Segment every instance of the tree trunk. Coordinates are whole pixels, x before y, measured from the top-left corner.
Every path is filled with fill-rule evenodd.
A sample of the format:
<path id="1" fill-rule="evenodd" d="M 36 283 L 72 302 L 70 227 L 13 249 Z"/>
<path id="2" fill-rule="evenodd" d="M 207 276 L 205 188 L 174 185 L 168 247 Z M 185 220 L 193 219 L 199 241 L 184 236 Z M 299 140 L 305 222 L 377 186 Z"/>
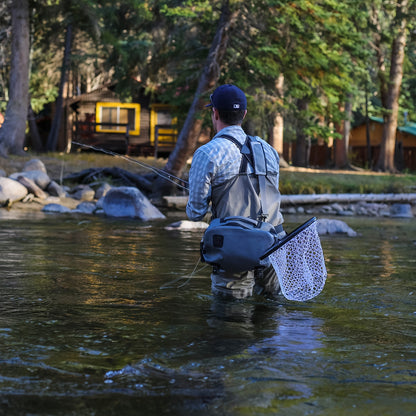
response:
<path id="1" fill-rule="evenodd" d="M 283 141 L 284 121 L 283 116 L 281 112 L 277 112 L 274 118 L 273 126 L 270 132 L 269 143 L 272 147 L 276 149 L 279 155 L 283 155 Z M 284 82 L 284 75 L 280 74 L 276 82 L 276 88 L 279 95 L 278 100 L 280 104 L 282 102 Z"/>
<path id="2" fill-rule="evenodd" d="M 28 117 L 29 125 L 29 129 L 32 147 L 35 151 L 40 151 L 44 150 L 43 147 L 41 137 L 40 138 L 38 127 L 36 123 L 35 115 L 33 111 L 32 107 L 29 102 Z"/>
<path id="3" fill-rule="evenodd" d="M 367 154 L 367 158 L 368 168 L 372 169 L 372 164 L 373 166 L 372 159 L 372 151 L 371 146 L 370 131 L 370 127 L 368 109 L 368 84 L 366 81 L 365 98 L 365 110 L 366 130 L 366 140 Z"/>
<path id="4" fill-rule="evenodd" d="M 301 121 L 302 117 L 299 118 L 296 128 L 296 146 L 295 153 L 293 159 L 293 165 L 300 167 L 309 167 L 310 143 L 310 138 L 304 133 L 303 128 Z M 299 99 L 297 105 L 299 114 L 300 114 L 306 111 L 308 107 L 308 101 L 305 99 Z"/>
<path id="5" fill-rule="evenodd" d="M 13 0 L 11 12 L 12 20 L 12 45 L 9 93 L 9 99 L 6 110 L 5 116 L 5 120 L 0 131 L 0 155 L 7 157 L 8 153 L 17 154 L 22 154 L 25 138 L 26 123 L 28 111 L 29 95 L 29 53 L 30 49 L 29 32 L 29 11 L 28 0 Z"/>
<path id="6" fill-rule="evenodd" d="M 178 137 L 177 143 L 167 162 L 164 170 L 170 174 L 177 176 L 181 174 L 186 165 L 187 160 L 194 150 L 202 127 L 202 119 L 197 117 L 198 112 L 202 110 L 206 102 L 204 95 L 207 91 L 212 90 L 218 80 L 220 73 L 221 61 L 226 51 L 228 40 L 228 31 L 233 19 L 233 15 L 230 11 L 228 0 L 223 3 L 221 15 L 217 31 L 212 44 L 202 73 L 200 77 L 193 101 L 187 115 L 186 119 Z M 170 193 L 172 185 L 164 179 L 160 177 L 154 182 L 154 195 L 161 195 L 165 193 Z"/>
<path id="7" fill-rule="evenodd" d="M 382 44 L 382 33 L 383 31 L 380 19 L 380 9 L 378 5 L 372 2 L 371 7 L 370 17 L 369 15 L 371 25 L 376 29 L 374 33 L 374 48 L 376 53 L 377 63 L 377 77 L 379 81 L 380 85 L 380 97 L 382 105 L 385 106 L 388 86 L 388 81 L 386 75 L 386 68 L 385 64 L 386 58 L 384 51 L 385 49 Z"/>
<path id="8" fill-rule="evenodd" d="M 48 137 L 47 144 L 47 151 L 55 151 L 57 148 L 58 139 L 63 111 L 63 92 L 66 81 L 71 52 L 72 38 L 72 25 L 68 24 L 66 31 L 64 53 L 61 71 L 61 76 L 58 95 L 56 102 L 55 114 L 52 123 L 51 129 Z"/>
<path id="9" fill-rule="evenodd" d="M 394 161 L 396 138 L 396 134 L 398 122 L 399 100 L 400 91 L 403 75 L 403 65 L 405 53 L 407 23 L 406 14 L 408 4 L 408 0 L 403 0 L 397 5 L 396 14 L 396 21 L 398 21 L 398 28 L 393 40 L 391 55 L 391 62 L 388 87 L 386 101 L 386 114 L 384 117 L 384 124 L 380 152 L 379 158 L 377 164 L 377 170 L 393 172 L 396 172 Z"/>
<path id="10" fill-rule="evenodd" d="M 342 138 L 336 140 L 335 145 L 335 167 L 338 169 L 344 169 L 349 166 L 348 155 L 348 145 L 350 132 L 351 128 L 352 106 L 350 97 L 346 100 L 344 112 L 345 114 L 345 118 L 342 125 L 337 130 L 342 136 Z"/>

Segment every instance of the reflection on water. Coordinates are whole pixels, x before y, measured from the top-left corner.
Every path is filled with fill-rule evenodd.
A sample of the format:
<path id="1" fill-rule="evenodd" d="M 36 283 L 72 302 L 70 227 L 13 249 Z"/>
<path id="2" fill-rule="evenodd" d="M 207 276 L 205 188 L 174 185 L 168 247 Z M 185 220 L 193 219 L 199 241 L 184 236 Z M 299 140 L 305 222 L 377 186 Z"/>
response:
<path id="1" fill-rule="evenodd" d="M 416 410 L 415 291 L 414 286 L 416 225 L 414 220 L 347 219 L 348 224 L 360 233 L 360 237 L 324 236 L 322 240 L 328 271 L 327 284 L 322 294 L 309 302 L 269 301 L 259 297 L 228 302 L 211 297 L 209 269 L 197 267 L 200 233 L 165 231 L 166 221 L 145 224 L 136 221 L 36 214 L 33 218 L 15 218 L 12 214 L 0 211 L 0 272 L 2 279 L 0 291 L 0 414 L 77 415 L 153 415 L 169 414 L 188 415 L 299 414 L 322 415 L 411 415 Z M 306 219 L 293 217 L 287 220 L 289 230 Z"/>

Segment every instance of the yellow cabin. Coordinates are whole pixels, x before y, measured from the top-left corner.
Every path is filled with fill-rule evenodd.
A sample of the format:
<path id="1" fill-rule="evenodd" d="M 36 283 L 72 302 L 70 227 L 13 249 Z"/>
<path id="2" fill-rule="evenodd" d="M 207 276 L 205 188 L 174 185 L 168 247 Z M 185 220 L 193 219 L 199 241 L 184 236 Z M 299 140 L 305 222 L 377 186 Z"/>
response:
<path id="1" fill-rule="evenodd" d="M 150 102 L 150 98 L 143 93 L 131 103 L 124 103 L 120 101 L 110 87 L 106 87 L 75 97 L 68 101 L 66 108 L 67 115 L 66 120 L 67 125 L 65 141 L 69 144 L 73 141 L 125 154 L 146 155 L 154 154 L 155 156 L 166 155 L 172 151 L 176 143 L 178 133 L 176 124 L 177 120 L 173 115 L 173 109 L 169 105 Z"/>
<path id="2" fill-rule="evenodd" d="M 352 129 L 349 141 L 350 160 L 357 165 L 364 166 L 368 165 L 369 159 L 368 149 L 371 151 L 371 159 L 373 167 L 377 161 L 379 154 L 384 122 L 382 118 L 370 117 L 368 124 L 368 140 L 367 137 L 367 124 L 364 123 Z M 397 128 L 396 141 L 396 164 L 399 169 L 405 169 L 416 170 L 416 123 L 408 122 L 404 125 Z"/>

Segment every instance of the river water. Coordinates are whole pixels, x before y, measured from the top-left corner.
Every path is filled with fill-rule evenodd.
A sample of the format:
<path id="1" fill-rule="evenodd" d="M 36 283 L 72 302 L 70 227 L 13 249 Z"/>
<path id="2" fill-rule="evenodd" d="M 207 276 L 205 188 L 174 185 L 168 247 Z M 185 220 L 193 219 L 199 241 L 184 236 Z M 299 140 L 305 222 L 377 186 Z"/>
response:
<path id="1" fill-rule="evenodd" d="M 354 238 L 343 235 L 321 237 L 329 276 L 324 291 L 313 300 L 302 303 L 287 301 L 282 297 L 278 302 L 256 297 L 241 301 L 225 302 L 211 297 L 209 269 L 197 264 L 200 232 L 167 231 L 164 227 L 178 218 L 148 223 L 131 220 L 35 213 L 23 215 L 0 209 L 0 415 L 313 415 L 414 415 L 416 411 L 416 221 L 411 219 L 344 218 L 360 236 Z M 289 231 L 308 218 L 287 216 L 285 228 Z"/>

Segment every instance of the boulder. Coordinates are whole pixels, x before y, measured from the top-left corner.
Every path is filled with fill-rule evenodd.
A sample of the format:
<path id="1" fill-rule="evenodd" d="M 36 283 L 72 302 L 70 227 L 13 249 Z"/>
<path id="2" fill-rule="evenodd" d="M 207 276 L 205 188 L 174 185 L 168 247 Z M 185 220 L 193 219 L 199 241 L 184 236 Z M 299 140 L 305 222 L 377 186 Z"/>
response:
<path id="1" fill-rule="evenodd" d="M 105 196 L 112 187 L 107 183 L 103 183 L 95 192 L 95 199 L 99 200 L 101 198 Z"/>
<path id="2" fill-rule="evenodd" d="M 38 159 L 31 159 L 30 161 L 26 162 L 26 163 L 23 168 L 23 171 L 30 171 L 34 170 L 35 171 L 43 171 L 41 172 L 47 173 L 46 167 L 42 161 Z"/>
<path id="3" fill-rule="evenodd" d="M 391 217 L 398 218 L 412 218 L 413 216 L 412 208 L 410 204 L 406 204 L 394 203 L 390 208 Z"/>
<path id="4" fill-rule="evenodd" d="M 67 213 L 71 212 L 71 209 L 60 204 L 55 203 L 51 203 L 44 206 L 42 209 L 43 212 L 58 213 Z"/>
<path id="5" fill-rule="evenodd" d="M 18 178 L 22 176 L 27 178 L 31 180 L 36 183 L 36 185 L 40 187 L 42 190 L 46 190 L 51 181 L 51 180 L 48 175 L 44 172 L 39 170 L 29 170 L 31 171 L 18 172 L 14 173 L 8 177 L 11 179 L 18 180 Z"/>
<path id="6" fill-rule="evenodd" d="M 153 206 L 150 202 L 136 187 L 114 187 L 105 196 L 102 205 L 105 215 L 115 217 L 129 217 L 138 218 L 145 221 L 149 220 L 166 218 L 155 206 Z"/>
<path id="7" fill-rule="evenodd" d="M 317 219 L 317 229 L 319 235 L 330 234 L 341 233 L 346 234 L 351 237 L 357 236 L 357 233 L 352 229 L 343 221 L 339 220 L 327 219 Z"/>
<path id="8" fill-rule="evenodd" d="M 96 205 L 94 202 L 84 201 L 77 205 L 77 206 L 72 212 L 76 213 L 93 214 L 96 209 Z"/>
<path id="9" fill-rule="evenodd" d="M 90 186 L 86 185 L 79 185 L 73 189 L 71 193 L 72 193 L 71 197 L 78 200 L 83 201 L 93 201 L 95 197 L 95 191 Z"/>
<path id="10" fill-rule="evenodd" d="M 104 199 L 105 197 L 104 196 L 102 197 L 96 201 L 96 208 L 101 210 L 103 209 Z"/>
<path id="11" fill-rule="evenodd" d="M 22 200 L 28 193 L 27 188 L 20 183 L 15 180 L 7 178 L 0 177 L 0 204 L 4 204 L 7 202 L 13 203 L 13 202 Z"/>
<path id="12" fill-rule="evenodd" d="M 66 197 L 66 193 L 65 189 L 56 182 L 55 181 L 51 181 L 48 186 L 46 190 L 50 195 L 55 196 L 62 198 Z"/>

